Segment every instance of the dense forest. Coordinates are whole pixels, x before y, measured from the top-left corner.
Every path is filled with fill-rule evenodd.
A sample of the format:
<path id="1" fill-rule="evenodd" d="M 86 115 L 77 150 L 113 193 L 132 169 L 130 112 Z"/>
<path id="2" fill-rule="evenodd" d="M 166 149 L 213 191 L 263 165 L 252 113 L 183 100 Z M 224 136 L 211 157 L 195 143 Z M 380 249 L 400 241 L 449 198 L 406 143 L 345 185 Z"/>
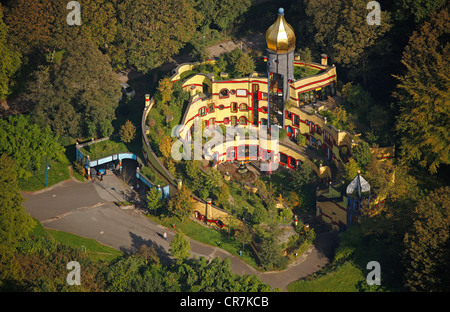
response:
<path id="1" fill-rule="evenodd" d="M 361 170 L 371 185 L 375 195 L 384 195 L 385 200 L 363 214 L 358 225 L 343 235 L 340 253 L 346 248 L 345 257 L 354 258 L 372 246 L 389 246 L 383 251 L 389 267 L 383 270 L 383 291 L 448 291 L 450 283 L 450 188 L 448 182 L 449 171 L 450 121 L 449 6 L 446 0 L 411 0 L 381 1 L 381 25 L 368 25 L 366 0 L 295 0 L 273 1 L 231 0 L 82 0 L 82 25 L 67 25 L 67 2 L 54 0 L 1 0 L 0 5 L 0 188 L 0 288 L 24 290 L 67 290 L 64 285 L 54 285 L 42 276 L 52 276 L 54 267 L 41 264 L 64 261 L 70 251 L 62 251 L 65 247 L 48 244 L 35 249 L 29 247 L 32 222 L 25 213 L 17 180 L 28 176 L 40 163 L 39 154 L 54 159 L 61 158 L 67 143 L 75 139 L 109 136 L 116 131 L 113 122 L 116 118 L 120 88 L 114 73 L 129 67 L 149 76 L 179 53 L 186 53 L 199 60 L 208 57 L 206 47 L 221 40 L 264 32 L 273 21 L 278 7 L 284 7 L 287 21 L 295 28 L 298 52 L 311 55 L 311 61 L 319 61 L 322 53 L 329 55 L 329 64 L 336 64 L 340 84 L 338 88 L 344 100 L 342 120 L 360 131 L 370 146 L 396 146 L 396 158 L 385 162 L 359 158 L 345 169 L 352 173 Z M 102 276 L 102 285 L 92 282 L 85 290 L 106 290 L 177 291 L 270 290 L 255 279 L 232 275 L 227 262 L 182 262 L 167 267 L 156 258 L 148 259 L 148 250 L 136 255 L 126 256 L 109 264 L 87 264 L 93 276 Z M 199 266 L 224 273 L 223 280 L 205 284 L 194 268 Z M 43 269 L 31 274 L 25 264 Z M 137 279 L 118 279 L 132 273 Z"/>

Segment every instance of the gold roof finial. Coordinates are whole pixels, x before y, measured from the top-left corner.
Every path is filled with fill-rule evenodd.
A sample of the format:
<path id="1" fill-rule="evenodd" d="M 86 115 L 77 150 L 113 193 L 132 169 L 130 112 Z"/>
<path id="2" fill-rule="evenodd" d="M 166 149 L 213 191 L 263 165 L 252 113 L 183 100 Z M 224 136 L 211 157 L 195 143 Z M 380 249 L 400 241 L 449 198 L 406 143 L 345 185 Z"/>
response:
<path id="1" fill-rule="evenodd" d="M 268 49 L 272 50 L 276 52 L 288 52 L 292 51 L 295 47 L 295 34 L 292 26 L 288 24 L 284 18 L 284 9 L 279 7 L 278 13 L 278 17 L 274 24 L 270 26 L 266 33 L 266 40 Z"/>

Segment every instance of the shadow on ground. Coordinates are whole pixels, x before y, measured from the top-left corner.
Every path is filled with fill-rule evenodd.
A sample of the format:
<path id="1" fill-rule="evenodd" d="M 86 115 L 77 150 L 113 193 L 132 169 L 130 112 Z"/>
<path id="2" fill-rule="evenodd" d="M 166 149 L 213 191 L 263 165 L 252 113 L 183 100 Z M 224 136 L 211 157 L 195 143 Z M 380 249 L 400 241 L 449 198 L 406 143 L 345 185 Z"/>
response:
<path id="1" fill-rule="evenodd" d="M 165 263 L 171 263 L 172 259 L 169 253 L 161 246 L 157 244 L 150 239 L 144 239 L 143 237 L 132 232 L 128 232 L 132 240 L 131 247 L 121 247 L 120 250 L 126 254 L 132 254 L 136 253 L 140 251 L 142 247 L 147 247 L 154 250 L 161 261 Z"/>

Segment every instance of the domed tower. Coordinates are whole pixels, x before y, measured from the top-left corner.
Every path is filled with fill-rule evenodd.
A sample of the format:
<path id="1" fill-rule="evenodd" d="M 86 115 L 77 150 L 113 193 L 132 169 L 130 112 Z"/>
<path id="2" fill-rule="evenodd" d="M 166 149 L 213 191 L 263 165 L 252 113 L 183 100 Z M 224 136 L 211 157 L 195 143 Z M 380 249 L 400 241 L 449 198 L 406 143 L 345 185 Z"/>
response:
<path id="1" fill-rule="evenodd" d="M 284 17 L 284 8 L 279 8 L 278 13 L 278 17 L 274 24 L 270 26 L 266 33 L 267 51 L 267 66 L 269 82 L 269 125 L 276 125 L 280 127 L 284 127 L 284 102 L 289 98 L 290 92 L 289 88 L 290 82 L 294 80 L 294 54 L 296 38 L 292 27 L 286 21 Z"/>

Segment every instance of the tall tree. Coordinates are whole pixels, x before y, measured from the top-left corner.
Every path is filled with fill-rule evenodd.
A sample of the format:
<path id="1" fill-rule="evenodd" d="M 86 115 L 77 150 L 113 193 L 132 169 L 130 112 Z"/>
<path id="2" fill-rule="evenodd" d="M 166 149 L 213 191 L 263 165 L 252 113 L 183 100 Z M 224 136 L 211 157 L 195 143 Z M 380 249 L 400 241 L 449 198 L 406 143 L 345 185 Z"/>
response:
<path id="1" fill-rule="evenodd" d="M 34 170 L 40 169 L 44 159 L 60 161 L 64 159 L 64 148 L 57 143 L 57 138 L 48 126 L 41 126 L 32 122 L 30 116 L 21 115 L 16 116 L 9 116 L 8 119 L 0 119 L 0 154 L 5 153 L 9 155 L 15 160 L 18 178 L 27 178 L 31 176 Z"/>
<path id="2" fill-rule="evenodd" d="M 182 219 L 187 216 L 191 215 L 193 206 L 193 201 L 191 198 L 191 194 L 188 188 L 183 184 L 180 190 L 179 190 L 170 198 L 167 206 L 168 210 L 178 216 Z"/>
<path id="3" fill-rule="evenodd" d="M 58 135 L 100 137 L 112 135 L 113 129 L 111 122 L 115 119 L 115 113 L 120 95 L 120 88 L 119 83 L 111 67 L 109 57 L 101 53 L 93 43 L 82 38 L 78 38 L 67 46 L 67 51 L 61 61 L 61 65 L 57 64 L 41 69 L 35 73 L 35 79 L 29 85 L 27 97 L 34 105 L 33 114 L 35 119 L 41 123 L 50 125 Z"/>
<path id="4" fill-rule="evenodd" d="M 381 25 L 368 25 L 366 18 L 369 12 L 367 9 L 367 1 L 363 0 L 340 0 L 331 2 L 326 0 L 305 0 L 305 6 L 306 14 L 311 18 L 314 29 L 316 48 L 317 52 L 325 52 L 334 61 L 345 67 L 359 68 L 363 67 L 362 73 L 364 78 L 367 71 L 367 65 L 369 58 L 369 49 L 375 46 L 379 39 L 389 30 L 391 26 L 389 14 L 385 11 L 381 11 Z"/>
<path id="5" fill-rule="evenodd" d="M 171 242 L 170 243 L 170 253 L 177 259 L 177 263 L 180 264 L 185 259 L 189 257 L 191 248 L 189 240 L 184 233 L 180 230 L 179 230 L 175 235 Z"/>
<path id="6" fill-rule="evenodd" d="M 11 29 L 9 36 L 12 42 L 23 54 L 27 54 L 31 52 L 36 48 L 42 51 L 50 51 L 54 49 L 61 49 L 70 37 L 75 38 L 78 33 L 79 29 L 68 25 L 66 19 L 69 12 L 66 7 L 68 2 L 51 0 L 38 0 L 34 1 L 20 0 L 13 0 L 8 4 L 9 8 L 5 22 Z"/>
<path id="7" fill-rule="evenodd" d="M 133 123 L 129 120 L 127 120 L 126 123 L 121 126 L 119 133 L 120 137 L 122 142 L 127 143 L 131 142 L 135 137 L 136 132 L 136 128 Z"/>
<path id="8" fill-rule="evenodd" d="M 363 168 L 371 162 L 371 157 L 372 157 L 370 148 L 369 144 L 363 141 L 360 141 L 352 150 L 352 155 L 355 160 L 358 164 L 360 168 Z"/>
<path id="9" fill-rule="evenodd" d="M 406 245 L 405 258 L 405 264 L 407 268 L 406 275 L 406 283 L 407 287 L 414 291 L 450 291 L 450 187 L 446 186 L 432 192 L 426 197 L 420 200 L 417 205 L 415 211 L 415 220 L 412 227 L 405 236 L 404 241 Z"/>
<path id="10" fill-rule="evenodd" d="M 202 18 L 202 22 L 201 25 L 203 29 L 212 28 L 223 30 L 227 30 L 235 23 L 237 19 L 245 13 L 251 5 L 251 0 L 209 0 L 205 1 L 195 0 L 194 4 L 195 8 L 200 14 Z"/>
<path id="11" fill-rule="evenodd" d="M 18 185 L 17 174 L 14 160 L 6 154 L 1 154 L 0 159 L 0 189 L 2 190 L 0 193 L 0 288 L 4 287 L 4 284 L 19 277 L 20 273 L 18 263 L 14 255 L 14 251 L 20 240 L 26 238 L 34 223 L 30 216 L 26 214 L 22 204 L 24 200 L 20 193 Z"/>
<path id="12" fill-rule="evenodd" d="M 159 66 L 168 61 L 191 39 L 196 30 L 196 12 L 192 7 L 190 1 L 184 0 L 125 0 L 118 5 L 120 35 L 118 39 L 125 48 L 128 64 L 145 73 Z"/>
<path id="13" fill-rule="evenodd" d="M 450 25 L 449 10 L 445 8 L 431 17 L 430 21 L 425 22 L 419 31 L 413 33 L 403 55 L 402 63 L 406 68 L 405 74 L 397 77 L 399 81 L 395 94 L 400 110 L 396 126 L 401 142 L 400 154 L 405 161 L 416 162 L 423 167 L 427 168 L 431 174 L 436 173 L 440 164 L 450 164 L 450 133 L 448 129 L 450 122 L 450 62 L 448 58 L 450 51 L 450 44 L 448 40 Z"/>
<path id="14" fill-rule="evenodd" d="M 10 93 L 10 88 L 12 81 L 11 79 L 20 66 L 21 62 L 21 54 L 13 49 L 8 42 L 7 34 L 9 29 L 3 21 L 4 16 L 3 13 L 3 8 L 0 3 L 0 56 L 1 54 L 0 63 L 0 100 L 6 96 Z"/>

